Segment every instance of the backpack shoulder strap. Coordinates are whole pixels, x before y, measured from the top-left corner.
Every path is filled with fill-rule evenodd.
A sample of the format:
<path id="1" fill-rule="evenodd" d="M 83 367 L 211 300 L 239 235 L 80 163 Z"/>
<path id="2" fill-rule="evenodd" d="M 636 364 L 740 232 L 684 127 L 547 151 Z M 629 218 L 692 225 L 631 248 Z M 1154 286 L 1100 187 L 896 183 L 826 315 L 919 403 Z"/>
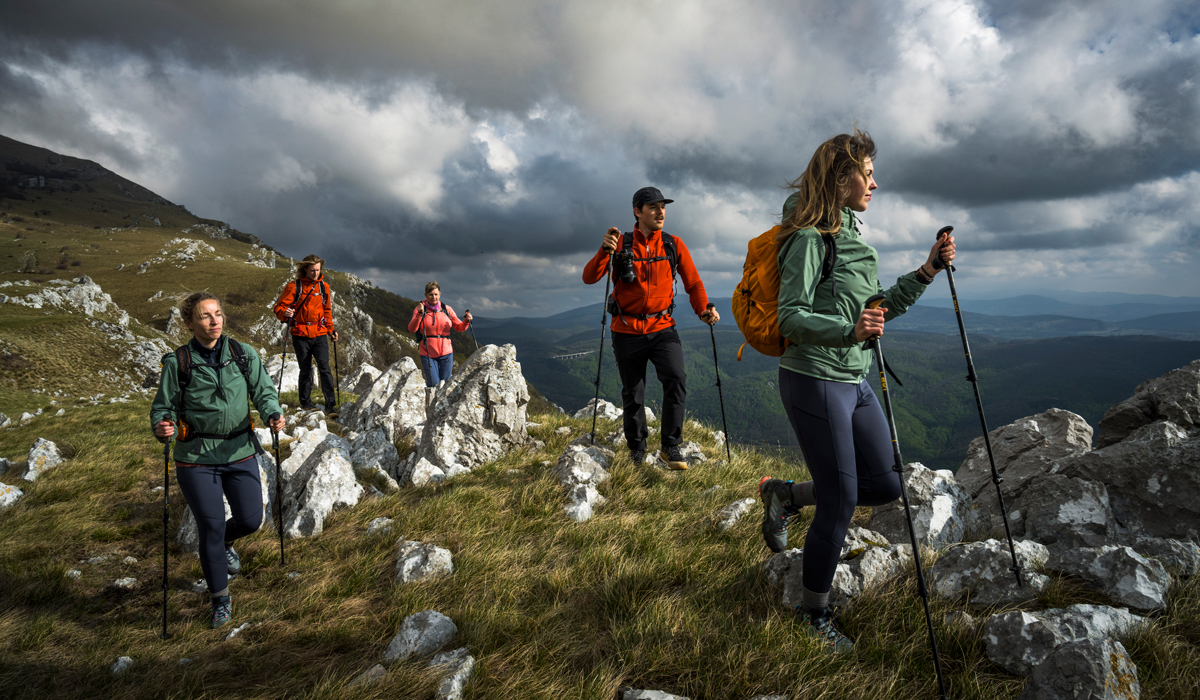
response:
<path id="1" fill-rule="evenodd" d="M 622 249 L 624 252 L 631 253 L 632 251 L 633 239 L 633 232 L 624 232 L 622 235 L 623 242 L 622 245 Z"/>
<path id="2" fill-rule="evenodd" d="M 185 343 L 175 349 L 174 354 L 177 361 L 177 371 L 178 381 L 181 393 L 189 385 L 192 372 L 192 360 L 188 344 Z"/>
<path id="3" fill-rule="evenodd" d="M 323 304 L 326 309 L 331 309 L 331 288 L 323 280 L 319 282 L 319 286 L 322 297 Z"/>
<path id="4" fill-rule="evenodd" d="M 229 337 L 228 343 L 232 358 L 237 365 L 248 386 L 250 385 L 249 366 L 249 362 L 241 343 Z"/>
<path id="5" fill-rule="evenodd" d="M 678 267 L 678 255 L 674 236 L 665 232 L 661 232 L 665 251 L 672 271 L 672 279 L 676 275 Z"/>
<path id="6" fill-rule="evenodd" d="M 833 236 L 824 232 L 822 236 L 824 244 L 825 252 L 822 265 L 822 272 L 818 284 L 822 283 L 831 277 L 837 262 L 837 251 Z M 836 285 L 836 279 L 834 279 L 832 292 L 835 298 L 837 294 Z"/>
<path id="7" fill-rule="evenodd" d="M 301 300 L 302 284 L 300 279 L 295 279 L 295 288 L 293 301 L 291 305 L 293 309 L 297 307 Z"/>

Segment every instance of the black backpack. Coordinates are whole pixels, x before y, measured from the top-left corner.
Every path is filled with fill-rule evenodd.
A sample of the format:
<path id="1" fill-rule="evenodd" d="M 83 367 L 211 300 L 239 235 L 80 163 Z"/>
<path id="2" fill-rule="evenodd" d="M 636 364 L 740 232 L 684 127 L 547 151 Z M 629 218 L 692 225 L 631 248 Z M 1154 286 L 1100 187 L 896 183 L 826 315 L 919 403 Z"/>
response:
<path id="1" fill-rule="evenodd" d="M 666 255 L 647 258 L 633 258 L 633 262 L 668 262 L 671 271 L 672 287 L 671 303 L 666 310 L 652 314 L 627 314 L 623 312 L 616 299 L 616 285 L 620 280 L 614 281 L 614 289 L 608 300 L 608 311 L 613 315 L 623 318 L 627 316 L 634 319 L 643 320 L 671 315 L 675 307 L 675 282 L 678 266 L 678 257 L 674 236 L 660 231 Z M 624 232 L 622 238 L 622 251 L 632 254 L 633 236 L 632 232 Z"/>

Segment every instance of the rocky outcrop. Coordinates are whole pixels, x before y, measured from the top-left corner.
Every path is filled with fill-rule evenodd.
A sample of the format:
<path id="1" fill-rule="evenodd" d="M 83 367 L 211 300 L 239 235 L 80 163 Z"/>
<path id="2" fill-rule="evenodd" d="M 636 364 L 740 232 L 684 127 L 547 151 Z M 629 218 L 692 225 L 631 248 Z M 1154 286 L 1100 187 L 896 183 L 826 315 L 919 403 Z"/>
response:
<path id="1" fill-rule="evenodd" d="M 411 358 L 404 357 L 386 369 L 360 393 L 359 399 L 341 411 L 339 418 L 341 423 L 352 430 L 363 432 L 380 429 L 386 442 L 392 444 L 403 437 L 415 437 L 426 421 L 425 398 L 425 383 L 421 370 Z"/>
<path id="2" fill-rule="evenodd" d="M 592 399 L 582 408 L 575 412 L 573 418 L 580 420 L 586 419 L 590 421 L 595 413 L 597 419 L 617 420 L 618 421 L 622 420 L 623 414 L 622 408 L 618 407 L 604 399 Z"/>
<path id="3" fill-rule="evenodd" d="M 1050 557 L 1046 563 L 1047 569 L 1081 577 L 1114 601 L 1138 610 L 1160 610 L 1166 608 L 1166 598 L 1170 583 L 1170 577 L 1161 563 L 1144 557 L 1127 546 L 1104 546 L 1103 547 L 1071 549 Z"/>
<path id="4" fill-rule="evenodd" d="M 475 660 L 466 647 L 435 655 L 429 664 L 430 668 L 437 669 L 442 676 L 437 688 L 437 700 L 460 700 L 467 684 L 474 675 Z"/>
<path id="5" fill-rule="evenodd" d="M 1099 642 L 1107 638 L 1122 639 L 1135 631 L 1146 620 L 1123 609 L 1097 605 L 1080 604 L 1064 608 L 1030 612 L 1016 610 L 991 616 L 984 625 L 982 638 L 987 657 L 1010 674 L 1027 676 L 1051 655 L 1053 649 L 1068 643 L 1082 641 Z"/>
<path id="6" fill-rule="evenodd" d="M 370 471 L 378 469 L 399 485 L 400 481 L 400 461 L 398 451 L 392 442 L 387 439 L 386 431 L 380 427 L 375 427 L 355 436 L 350 442 L 351 461 L 355 469 Z"/>
<path id="7" fill-rule="evenodd" d="M 457 463 L 469 469 L 494 460 L 514 449 L 526 446 L 530 441 L 525 425 L 529 394 L 513 345 L 486 345 L 474 353 L 438 391 L 429 410 L 417 454 L 443 470 Z"/>
<path id="8" fill-rule="evenodd" d="M 564 509 L 568 517 L 577 522 L 583 522 L 591 518 L 596 508 L 607 500 L 597 492 L 596 486 L 608 478 L 609 474 L 607 470 L 615 456 L 612 451 L 600 446 L 587 446 L 582 437 L 569 445 L 551 472 L 559 481 L 567 495 L 568 502 Z"/>
<path id="9" fill-rule="evenodd" d="M 1135 388 L 1134 395 L 1109 409 L 1100 421 L 1097 446 L 1102 448 L 1122 441 L 1144 426 L 1160 421 L 1167 421 L 1188 430 L 1200 427 L 1200 359 L 1185 366 L 1143 383 Z"/>
<path id="10" fill-rule="evenodd" d="M 342 391 L 360 395 L 368 390 L 372 383 L 378 379 L 382 372 L 369 364 L 364 364 L 360 365 L 351 373 L 342 377 L 339 386 Z"/>
<path id="11" fill-rule="evenodd" d="M 1135 700 L 1141 696 L 1136 667 L 1121 642 L 1105 639 L 1097 642 L 1087 640 L 1068 643 L 1056 648 L 1045 661 L 1034 669 L 1029 682 L 1018 700 L 1058 700 L 1062 698 L 1111 698 L 1115 700 Z"/>
<path id="12" fill-rule="evenodd" d="M 284 485 L 284 532 L 289 537 L 308 537 L 322 533 L 325 518 L 336 508 L 356 506 L 363 493 L 363 488 L 356 480 L 350 457 L 350 445 L 346 440 L 333 434 L 318 430 L 307 433 L 291 444 L 291 455 L 282 462 Z"/>
<path id="13" fill-rule="evenodd" d="M 1080 547 L 1096 547 L 1112 541 L 1116 534 L 1117 525 L 1110 507 L 1107 488 L 1100 482 L 1057 474 L 1049 474 L 1038 479 L 1017 498 L 1012 501 L 1010 510 L 1014 537 L 1022 537 L 1042 543 L 1053 553 Z"/>
<path id="14" fill-rule="evenodd" d="M 1035 571 L 1044 565 L 1049 555 L 1048 550 L 1037 542 L 1019 541 L 1014 543 L 1018 562 L 1021 567 L 1022 586 L 1018 587 L 1012 568 L 1012 555 L 1007 542 L 988 539 L 984 542 L 963 543 L 952 547 L 940 557 L 930 571 L 931 590 L 936 594 L 949 599 L 956 599 L 969 595 L 971 605 L 975 607 L 1021 603 L 1035 598 L 1049 584 L 1049 578 Z"/>
<path id="15" fill-rule="evenodd" d="M 879 533 L 851 526 L 841 553 L 841 559 L 836 569 L 830 595 L 830 605 L 837 607 L 845 606 L 867 589 L 899 574 L 912 559 L 912 545 L 892 545 Z M 769 583 L 783 588 L 782 603 L 785 607 L 793 607 L 801 602 L 803 555 L 803 549 L 788 549 L 773 556 L 764 567 Z"/>
<path id="16" fill-rule="evenodd" d="M 903 473 L 912 515 L 914 532 L 920 545 L 936 549 L 961 541 L 966 533 L 966 519 L 971 503 L 969 493 L 948 470 L 932 471 L 917 462 L 907 465 Z M 910 542 L 907 519 L 902 500 L 897 500 L 883 506 L 875 507 L 869 526 L 892 541 Z"/>

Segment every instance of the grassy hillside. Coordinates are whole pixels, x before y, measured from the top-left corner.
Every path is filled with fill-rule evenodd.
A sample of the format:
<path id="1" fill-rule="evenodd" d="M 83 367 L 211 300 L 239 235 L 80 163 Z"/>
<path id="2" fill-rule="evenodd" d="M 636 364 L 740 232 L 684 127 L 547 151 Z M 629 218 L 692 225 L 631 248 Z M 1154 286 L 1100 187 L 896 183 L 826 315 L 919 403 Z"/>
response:
<path id="1" fill-rule="evenodd" d="M 145 429 L 146 401 L 69 409 L 63 418 L 39 417 L 29 425 L 0 432 L 0 456 L 17 457 L 40 435 L 63 444 L 73 458 L 28 485 L 9 472 L 0 479 L 27 490 L 24 499 L 0 515 L 0 682 L 7 698 L 431 698 L 436 680 L 420 659 L 396 663 L 377 687 L 349 689 L 346 682 L 376 662 L 406 615 L 433 608 L 453 618 L 460 631 L 452 645 L 470 647 L 479 664 L 467 698 L 549 697 L 609 700 L 621 686 L 661 689 L 697 698 L 740 699 L 759 693 L 785 693 L 792 698 L 934 698 L 936 689 L 920 606 L 912 591 L 912 572 L 864 595 L 841 618 L 860 650 L 854 657 L 832 659 L 799 633 L 761 569 L 769 554 L 758 535 L 760 508 L 724 534 L 706 526 L 708 516 L 735 498 L 753 497 L 761 474 L 803 479 L 803 468 L 757 451 L 739 451 L 731 465 L 707 464 L 679 474 L 632 466 L 622 456 L 600 491 L 610 499 L 593 520 L 579 525 L 564 518 L 562 491 L 545 467 L 585 425 L 554 414 L 534 415 L 545 451 L 515 454 L 444 485 L 408 489 L 334 514 L 320 537 L 287 541 L 288 567 L 279 566 L 277 539 L 269 526 L 241 544 L 245 575 L 233 582 L 234 622 L 259 624 L 230 641 L 208 628 L 205 596 L 181 590 L 201 575 L 198 560 L 170 545 L 170 640 L 160 640 L 162 526 L 162 454 Z M 1169 610 L 1129 644 L 1146 698 L 1192 697 L 1200 686 L 1200 584 L 1181 581 Z M 952 698 L 1015 698 L 1023 684 L 986 661 L 978 631 L 940 624 L 944 613 L 962 606 L 936 601 L 933 614 Z M 393 584 L 396 536 L 438 544 L 453 551 L 455 574 L 439 581 L 403 586 Z M 1058 578 L 1032 608 L 1104 600 L 1072 579 Z M 391 536 L 366 537 L 366 524 L 380 515 L 396 520 Z M 122 654 L 134 658 L 133 670 L 116 680 L 106 670 Z M 183 502 L 172 477 L 171 542 Z M 134 591 L 117 592 L 109 584 L 126 575 L 140 580 Z M 684 435 L 719 453 L 705 432 L 688 426 Z M 802 539 L 810 513 L 793 522 L 791 538 Z M 107 555 L 104 563 L 81 565 L 80 561 Z M 70 568 L 83 571 L 79 580 L 64 576 Z"/>

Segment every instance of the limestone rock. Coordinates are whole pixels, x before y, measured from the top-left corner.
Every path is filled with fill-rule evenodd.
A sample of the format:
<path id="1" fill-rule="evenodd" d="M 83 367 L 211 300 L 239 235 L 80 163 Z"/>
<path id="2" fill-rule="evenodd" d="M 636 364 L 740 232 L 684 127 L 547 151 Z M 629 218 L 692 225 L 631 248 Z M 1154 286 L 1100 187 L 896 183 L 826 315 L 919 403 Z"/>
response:
<path id="1" fill-rule="evenodd" d="M 1168 571 L 1180 576 L 1192 576 L 1200 574 L 1200 547 L 1196 542 L 1147 537 L 1137 537 L 1129 544 L 1139 555 L 1159 561 Z"/>
<path id="2" fill-rule="evenodd" d="M 379 517 L 374 519 L 368 524 L 367 535 L 382 534 L 386 534 L 390 533 L 393 527 L 394 523 L 392 519 L 384 517 Z"/>
<path id="3" fill-rule="evenodd" d="M 426 421 L 418 450 L 419 456 L 444 469 L 452 464 L 459 464 L 471 469 L 496 459 L 514 449 L 528 445 L 530 441 L 525 425 L 526 409 L 529 399 L 527 386 L 516 358 L 516 347 L 510 344 L 505 346 L 486 345 L 475 352 L 464 364 L 437 392 Z"/>
<path id="4" fill-rule="evenodd" d="M 33 482 L 42 474 L 50 469 L 60 465 L 64 462 L 64 458 L 58 446 L 54 442 L 38 437 L 29 451 L 26 470 L 22 478 L 27 481 Z"/>
<path id="5" fill-rule="evenodd" d="M 568 517 L 577 522 L 583 522 L 590 519 L 594 513 L 594 508 L 604 503 L 606 499 L 596 491 L 596 485 L 608 478 L 609 474 L 606 468 L 610 465 L 615 456 L 612 451 L 600 446 L 588 446 L 577 440 L 568 446 L 551 473 L 557 477 L 567 494 L 568 502 L 563 508 Z"/>
<path id="6" fill-rule="evenodd" d="M 1018 700 L 1058 700 L 1062 698 L 1089 698 L 1119 700 L 1135 700 L 1141 696 L 1136 667 L 1122 644 L 1108 638 L 1097 642 L 1089 640 L 1070 642 L 1056 648 L 1045 661 L 1034 669 L 1029 682 Z"/>
<path id="7" fill-rule="evenodd" d="M 386 670 L 382 664 L 376 664 L 359 674 L 348 683 L 348 687 L 368 686 L 376 683 L 383 679 L 386 675 Z"/>
<path id="8" fill-rule="evenodd" d="M 619 700 L 689 700 L 689 698 L 668 693 L 663 691 L 627 688 L 621 688 L 619 691 L 621 695 Z"/>
<path id="9" fill-rule="evenodd" d="M 1160 421 L 1140 427 L 1118 443 L 1062 462 L 1060 473 L 1105 484 L 1114 518 L 1131 534 L 1185 540 L 1200 541 L 1200 432 L 1190 432 L 1169 421 Z"/>
<path id="10" fill-rule="evenodd" d="M 707 460 L 708 459 L 699 444 L 693 441 L 689 441 L 679 444 L 681 454 L 689 468 Z M 662 456 L 661 450 L 654 450 L 647 458 L 657 467 L 667 469 L 667 463 Z"/>
<path id="11" fill-rule="evenodd" d="M 127 672 L 133 665 L 133 659 L 128 656 L 121 656 L 109 667 L 110 675 L 115 676 L 120 676 Z"/>
<path id="12" fill-rule="evenodd" d="M 0 429 L 6 428 L 11 425 L 11 419 L 4 414 L 0 412 Z"/>
<path id="13" fill-rule="evenodd" d="M 837 566 L 831 588 L 830 605 L 836 607 L 845 606 L 867 589 L 901 573 L 912 559 L 912 545 L 891 545 L 876 533 L 852 526 L 847 537 L 848 546 L 843 547 L 842 559 Z M 782 605 L 792 608 L 801 602 L 803 549 L 789 549 L 777 554 L 768 561 L 765 568 L 768 579 L 772 584 L 783 587 Z M 869 544 L 882 540 L 881 545 Z"/>
<path id="14" fill-rule="evenodd" d="M 409 616 L 404 620 L 399 631 L 390 642 L 383 655 L 382 662 L 385 667 L 414 655 L 429 654 L 450 641 L 458 632 L 458 628 L 450 618 L 434 610 L 425 610 Z"/>
<path id="15" fill-rule="evenodd" d="M 412 486 L 424 486 L 433 483 L 439 483 L 445 480 L 445 474 L 443 470 L 434 465 L 425 458 L 421 458 L 416 463 L 411 472 L 409 482 Z"/>
<path id="16" fill-rule="evenodd" d="M 934 549 L 960 542 L 966 533 L 966 519 L 971 500 L 967 489 L 960 485 L 952 472 L 945 470 L 933 471 L 918 463 L 912 463 L 906 466 L 903 474 L 913 517 L 913 527 L 919 544 Z M 902 501 L 898 500 L 874 509 L 869 526 L 893 541 L 910 541 L 907 519 Z"/>
<path id="17" fill-rule="evenodd" d="M 1099 423 L 1097 446 L 1103 448 L 1121 441 L 1142 427 L 1161 420 L 1169 421 L 1186 429 L 1200 427 L 1200 359 L 1183 367 L 1142 383 L 1134 391 L 1134 395 L 1109 409 Z"/>
<path id="18" fill-rule="evenodd" d="M 268 374 L 278 387 L 282 381 L 281 393 L 298 391 L 299 375 L 300 371 L 298 363 L 294 354 L 288 353 L 289 358 L 284 364 L 282 355 L 274 355 L 268 359 L 265 368 Z M 319 387 L 319 379 L 316 366 L 314 361 L 312 368 L 314 381 L 313 386 Z M 282 379 L 280 379 L 281 366 L 283 374 Z"/>
<path id="19" fill-rule="evenodd" d="M 600 494 L 592 483 L 581 483 L 571 488 L 568 493 L 568 504 L 564 506 L 564 510 L 568 517 L 577 522 L 583 522 L 590 519 L 594 513 L 594 508 L 608 501 Z"/>
<path id="20" fill-rule="evenodd" d="M 1166 608 L 1166 597 L 1170 584 L 1170 578 L 1162 564 L 1155 560 L 1145 558 L 1127 546 L 1101 546 L 1103 547 L 1073 549 L 1052 555 L 1046 563 L 1048 569 L 1078 576 L 1086 580 L 1107 596 L 1124 605 L 1141 610 L 1161 610 Z"/>
<path id="21" fill-rule="evenodd" d="M 1056 474 L 1050 474 L 1036 479 L 1012 504 L 1012 511 L 1022 516 L 1013 523 L 1013 535 L 1036 541 L 1047 546 L 1051 552 L 1065 551 L 1072 548 L 1101 546 L 1112 541 L 1116 533 L 1116 523 L 1110 507 L 1107 489 L 1099 482 Z"/>
<path id="22" fill-rule="evenodd" d="M 1018 587 L 1012 570 L 1012 558 L 1007 541 L 990 540 L 982 542 L 971 542 L 954 546 L 941 556 L 929 572 L 932 592 L 945 598 L 954 599 L 970 594 L 970 605 L 977 607 L 1025 602 L 1034 598 L 1048 586 L 1049 577 L 1035 572 L 1047 561 L 1049 553 L 1043 545 L 1029 541 L 1014 542 L 1018 562 L 1022 568 L 1022 586 Z"/>
<path id="23" fill-rule="evenodd" d="M 361 392 L 357 401 L 342 410 L 339 417 L 341 423 L 352 430 L 366 432 L 374 428 L 382 428 L 386 443 L 393 443 L 402 438 L 415 436 L 416 427 L 426 421 L 425 398 L 425 382 L 421 370 L 411 358 L 403 357 L 384 371 Z"/>
<path id="24" fill-rule="evenodd" d="M 1092 429 L 1081 416 L 1059 409 L 1051 409 L 1043 413 L 1027 417 L 989 432 L 997 470 L 1004 479 L 1002 490 L 1006 497 L 1020 492 L 1029 480 L 1048 472 L 1057 460 L 1091 451 Z M 990 505 L 995 503 L 995 489 L 992 483 L 991 468 L 984 440 L 980 437 L 972 441 L 968 449 L 968 456 L 955 475 L 959 483 L 967 489 L 973 499 L 983 497 L 986 488 Z"/>
<path id="25" fill-rule="evenodd" d="M 351 373 L 341 378 L 339 388 L 343 391 L 360 395 L 369 389 L 370 385 L 383 373 L 380 370 L 368 364 L 365 363 L 360 365 Z"/>
<path id="26" fill-rule="evenodd" d="M 723 508 L 713 516 L 712 521 L 713 526 L 719 531 L 726 531 L 735 525 L 744 515 L 748 513 L 757 501 L 753 498 L 746 498 L 731 503 Z"/>
<path id="27" fill-rule="evenodd" d="M 0 512 L 16 504 L 19 499 L 24 495 L 22 490 L 14 486 L 6 484 L 0 483 Z"/>
<path id="28" fill-rule="evenodd" d="M 438 685 L 437 694 L 438 700 L 460 700 L 466 685 L 474 675 L 475 659 L 469 653 L 467 648 L 463 647 L 450 652 L 446 652 L 435 655 L 429 664 L 429 668 L 437 668 L 440 672 L 445 673 Z"/>
<path id="29" fill-rule="evenodd" d="M 1045 610 L 1031 613 L 1019 610 L 993 615 L 984 624 L 982 639 L 987 657 L 1010 674 L 1026 676 L 1047 658 L 1055 647 L 1066 643 L 1084 640 L 1097 642 L 1109 637 L 1123 639 L 1144 622 L 1144 618 L 1131 614 L 1126 609 L 1086 604 L 1080 604 L 1062 608 Z"/>
<path id="30" fill-rule="evenodd" d="M 440 577 L 453 573 L 453 565 L 450 551 L 431 544 L 405 540 L 401 538 L 398 543 L 396 562 L 396 584 L 402 584 Z"/>
<path id="31" fill-rule="evenodd" d="M 400 460 L 398 452 L 394 445 L 387 437 L 386 429 L 380 427 L 373 427 L 359 434 L 350 441 L 351 461 L 355 468 L 370 470 L 377 468 L 386 474 L 395 481 L 399 473 Z"/>
<path id="32" fill-rule="evenodd" d="M 325 518 L 337 507 L 351 507 L 357 504 L 363 493 L 363 488 L 357 482 L 350 459 L 349 442 L 334 434 L 313 430 L 291 444 L 292 454 L 282 464 L 284 483 L 284 532 L 289 537 L 308 537 L 322 533 Z"/>
<path id="33" fill-rule="evenodd" d="M 115 580 L 111 587 L 120 590 L 135 590 L 139 585 L 139 581 L 135 578 L 129 577 L 126 577 Z"/>
<path id="34" fill-rule="evenodd" d="M 577 411 L 572 417 L 579 420 L 586 419 L 590 421 L 595 410 L 597 419 L 615 420 L 620 421 L 623 417 L 623 412 L 621 408 L 603 399 L 592 399 L 582 408 Z"/>

